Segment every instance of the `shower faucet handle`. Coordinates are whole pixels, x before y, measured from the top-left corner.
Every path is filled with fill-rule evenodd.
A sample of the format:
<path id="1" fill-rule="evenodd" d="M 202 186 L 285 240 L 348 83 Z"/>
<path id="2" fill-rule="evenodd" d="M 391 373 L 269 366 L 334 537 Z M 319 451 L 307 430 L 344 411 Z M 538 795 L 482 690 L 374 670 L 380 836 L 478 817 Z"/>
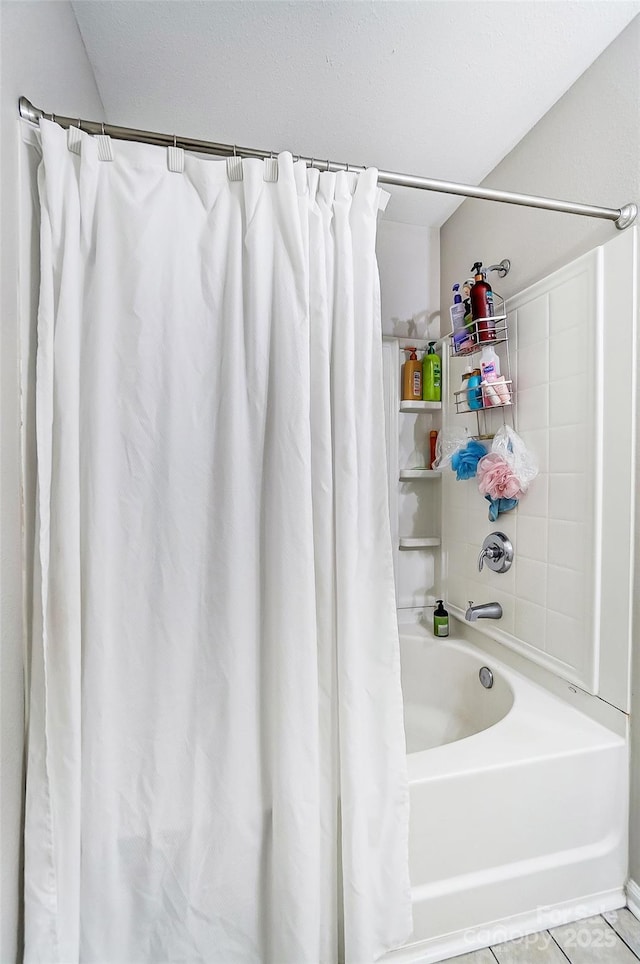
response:
<path id="1" fill-rule="evenodd" d="M 504 533 L 496 531 L 489 535 L 484 539 L 478 559 L 478 571 L 481 572 L 486 559 L 487 567 L 498 573 L 506 572 L 510 568 L 514 555 L 512 543 Z"/>

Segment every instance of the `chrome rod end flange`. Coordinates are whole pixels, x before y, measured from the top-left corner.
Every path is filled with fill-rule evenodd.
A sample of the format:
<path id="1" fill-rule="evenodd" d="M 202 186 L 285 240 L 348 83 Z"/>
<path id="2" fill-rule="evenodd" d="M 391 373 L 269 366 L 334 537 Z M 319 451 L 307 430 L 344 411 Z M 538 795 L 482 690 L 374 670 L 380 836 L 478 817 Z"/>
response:
<path id="1" fill-rule="evenodd" d="M 637 217 L 638 211 L 638 206 L 634 203 L 630 203 L 623 206 L 620 210 L 620 214 L 615 223 L 616 228 L 622 230 L 633 224 Z"/>
<path id="2" fill-rule="evenodd" d="M 19 99 L 19 114 L 21 118 L 37 125 L 44 115 L 43 111 L 37 108 L 25 97 L 22 95 Z"/>

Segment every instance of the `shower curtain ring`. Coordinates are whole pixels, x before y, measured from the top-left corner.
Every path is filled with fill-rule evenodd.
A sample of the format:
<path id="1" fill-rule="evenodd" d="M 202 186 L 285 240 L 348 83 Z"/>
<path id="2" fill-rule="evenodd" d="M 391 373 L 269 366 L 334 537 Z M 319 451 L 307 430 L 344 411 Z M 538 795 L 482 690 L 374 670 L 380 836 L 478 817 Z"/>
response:
<path id="1" fill-rule="evenodd" d="M 237 156 L 236 147 L 235 143 L 233 146 L 233 154 L 234 158 Z"/>
<path id="2" fill-rule="evenodd" d="M 81 118 L 78 118 L 77 126 L 80 131 L 82 130 L 81 125 Z"/>
<path id="3" fill-rule="evenodd" d="M 101 124 L 101 132 L 104 137 L 105 134 L 105 125 L 103 121 Z"/>
<path id="4" fill-rule="evenodd" d="M 177 147 L 177 139 L 175 133 L 173 136 L 173 146 L 175 150 Z"/>

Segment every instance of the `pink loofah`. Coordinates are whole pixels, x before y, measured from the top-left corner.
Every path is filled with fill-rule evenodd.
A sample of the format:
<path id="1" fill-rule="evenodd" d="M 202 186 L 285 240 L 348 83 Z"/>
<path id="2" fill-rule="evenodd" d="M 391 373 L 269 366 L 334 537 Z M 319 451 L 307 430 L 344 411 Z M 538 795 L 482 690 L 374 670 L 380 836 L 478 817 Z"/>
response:
<path id="1" fill-rule="evenodd" d="M 480 460 L 477 467 L 478 487 L 481 494 L 488 495 L 492 500 L 503 499 L 514 499 L 522 496 L 521 483 L 510 466 L 501 455 L 490 453 Z"/>

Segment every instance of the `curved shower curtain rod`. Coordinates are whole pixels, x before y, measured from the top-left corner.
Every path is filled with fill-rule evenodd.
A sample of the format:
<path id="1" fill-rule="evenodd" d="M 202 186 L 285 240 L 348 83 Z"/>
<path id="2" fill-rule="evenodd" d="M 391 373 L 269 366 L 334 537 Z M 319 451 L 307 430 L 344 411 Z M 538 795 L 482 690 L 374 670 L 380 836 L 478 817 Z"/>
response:
<path id="1" fill-rule="evenodd" d="M 378 170 L 379 183 L 500 202 L 559 212 L 610 220 L 621 230 L 629 226 L 635 221 L 638 211 L 636 203 L 629 203 L 618 209 L 510 192 L 411 175 Z M 42 117 L 57 123 L 63 128 L 76 127 L 90 134 L 105 134 L 115 139 L 132 141 L 170 147 L 178 147 L 195 152 L 223 156 L 237 156 L 264 159 L 272 157 L 278 152 L 261 150 L 118 126 L 48 113 L 34 106 L 25 96 L 19 98 L 19 113 L 21 118 L 37 125 Z M 332 172 L 347 171 L 359 172 L 366 169 L 362 166 L 294 155 L 309 166 Z"/>

